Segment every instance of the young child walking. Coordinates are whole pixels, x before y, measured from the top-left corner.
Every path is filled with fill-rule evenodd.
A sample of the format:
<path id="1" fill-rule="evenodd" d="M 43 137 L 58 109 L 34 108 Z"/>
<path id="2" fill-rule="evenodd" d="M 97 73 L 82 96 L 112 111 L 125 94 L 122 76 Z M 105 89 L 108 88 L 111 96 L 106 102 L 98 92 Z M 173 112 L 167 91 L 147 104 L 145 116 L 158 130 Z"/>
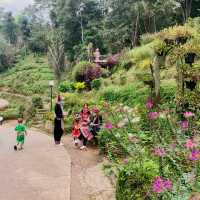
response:
<path id="1" fill-rule="evenodd" d="M 27 133 L 25 125 L 23 123 L 23 119 L 19 118 L 18 121 L 18 123 L 15 128 L 16 134 L 16 139 L 17 143 L 14 147 L 14 149 L 15 151 L 20 150 L 24 149 L 23 148 L 24 143 L 25 139 L 25 135 L 27 135 Z"/>

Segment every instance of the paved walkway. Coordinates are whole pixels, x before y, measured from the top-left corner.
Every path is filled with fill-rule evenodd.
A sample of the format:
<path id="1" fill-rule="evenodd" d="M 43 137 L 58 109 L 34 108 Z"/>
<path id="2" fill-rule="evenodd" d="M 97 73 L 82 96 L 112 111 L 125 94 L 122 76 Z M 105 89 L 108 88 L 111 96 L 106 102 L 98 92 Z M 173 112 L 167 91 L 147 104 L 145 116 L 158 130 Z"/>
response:
<path id="1" fill-rule="evenodd" d="M 15 152 L 13 149 L 13 145 L 15 144 L 15 135 L 12 127 L 0 126 L 0 200 L 66 200 L 70 200 L 70 185 L 71 167 L 70 158 L 67 152 L 63 147 L 54 145 L 51 138 L 49 136 L 33 131 L 29 131 L 28 137 L 26 138 L 25 149 L 22 151 Z"/>
<path id="2" fill-rule="evenodd" d="M 71 182 L 71 200 L 115 200 L 115 189 L 110 180 L 105 175 L 103 171 L 103 165 L 107 163 L 103 163 L 103 157 L 99 157 L 99 152 L 97 148 L 90 146 L 87 151 L 81 151 L 75 147 L 72 143 L 72 139 L 71 135 L 66 135 L 68 136 L 63 137 L 63 141 L 65 144 L 65 146 L 71 157 L 72 164 L 71 177 L 72 177 Z"/>

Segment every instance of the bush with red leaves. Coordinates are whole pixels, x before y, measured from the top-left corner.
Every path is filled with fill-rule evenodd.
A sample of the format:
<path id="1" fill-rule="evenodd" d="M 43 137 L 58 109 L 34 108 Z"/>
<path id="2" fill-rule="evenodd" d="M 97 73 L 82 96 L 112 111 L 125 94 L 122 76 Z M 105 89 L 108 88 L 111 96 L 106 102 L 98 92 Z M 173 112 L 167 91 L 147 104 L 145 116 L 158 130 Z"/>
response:
<path id="1" fill-rule="evenodd" d="M 75 80 L 80 82 L 91 81 L 95 79 L 97 79 L 101 77 L 102 73 L 101 67 L 100 66 L 89 62 L 83 61 L 81 62 L 80 62 L 75 66 L 74 67 L 72 74 Z"/>
<path id="2" fill-rule="evenodd" d="M 112 67 L 113 67 L 118 64 L 119 60 L 119 54 L 114 55 L 110 56 L 107 60 L 107 66 Z"/>
<path id="3" fill-rule="evenodd" d="M 91 80 L 92 82 L 92 80 L 100 78 L 102 74 L 102 71 L 100 66 L 96 65 L 96 66 L 89 67 L 85 72 L 84 74 L 85 78 Z"/>

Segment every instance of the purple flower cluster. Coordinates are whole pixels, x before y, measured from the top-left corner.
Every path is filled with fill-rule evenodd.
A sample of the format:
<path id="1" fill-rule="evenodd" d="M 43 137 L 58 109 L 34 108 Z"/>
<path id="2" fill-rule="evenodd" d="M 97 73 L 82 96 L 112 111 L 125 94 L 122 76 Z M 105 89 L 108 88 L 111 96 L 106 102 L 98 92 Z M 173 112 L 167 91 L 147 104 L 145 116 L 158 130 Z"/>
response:
<path id="1" fill-rule="evenodd" d="M 109 122 L 105 124 L 105 128 L 109 130 L 112 130 L 113 128 L 113 127 L 112 123 Z"/>
<path id="2" fill-rule="evenodd" d="M 189 122 L 185 120 L 186 121 L 181 121 L 180 124 L 182 130 L 188 130 L 189 126 Z"/>
<path id="3" fill-rule="evenodd" d="M 189 160 L 193 161 L 197 161 L 200 160 L 200 151 L 198 150 L 193 150 L 189 156 Z"/>
<path id="4" fill-rule="evenodd" d="M 173 186 L 172 182 L 170 180 L 162 178 L 163 177 L 157 176 L 159 177 L 156 177 L 153 183 L 153 190 L 154 192 L 159 194 L 164 192 L 168 190 L 171 190 Z"/>
<path id="5" fill-rule="evenodd" d="M 154 104 L 154 103 L 152 98 L 148 98 L 146 104 L 147 109 L 149 109 L 153 108 Z"/>

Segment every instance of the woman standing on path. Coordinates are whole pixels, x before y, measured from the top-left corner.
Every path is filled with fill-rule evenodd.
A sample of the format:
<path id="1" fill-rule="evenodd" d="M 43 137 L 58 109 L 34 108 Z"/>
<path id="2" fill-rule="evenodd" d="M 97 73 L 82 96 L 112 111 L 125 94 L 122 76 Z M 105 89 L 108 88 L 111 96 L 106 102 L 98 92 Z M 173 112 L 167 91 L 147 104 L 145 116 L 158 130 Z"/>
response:
<path id="1" fill-rule="evenodd" d="M 61 138 L 64 132 L 64 114 L 62 106 L 62 100 L 60 95 L 59 97 L 58 95 L 57 100 L 55 107 L 55 111 L 54 128 L 54 136 L 55 144 L 58 145 L 64 145 L 61 142 Z"/>

